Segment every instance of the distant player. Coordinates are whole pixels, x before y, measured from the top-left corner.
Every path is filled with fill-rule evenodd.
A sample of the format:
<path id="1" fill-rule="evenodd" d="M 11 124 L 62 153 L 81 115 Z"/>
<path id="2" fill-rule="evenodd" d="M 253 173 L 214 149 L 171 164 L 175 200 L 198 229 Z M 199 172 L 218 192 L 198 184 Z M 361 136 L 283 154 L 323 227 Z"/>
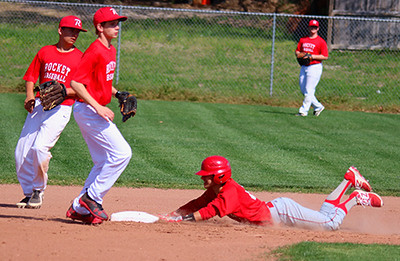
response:
<path id="1" fill-rule="evenodd" d="M 56 143 L 65 127 L 69 121 L 71 115 L 72 107 L 75 101 L 75 91 L 70 88 L 71 77 L 75 72 L 78 64 L 82 56 L 82 52 L 75 47 L 74 45 L 81 31 L 86 32 L 82 27 L 82 22 L 77 16 L 66 16 L 60 20 L 58 31 L 59 37 L 57 44 L 45 46 L 41 48 L 34 58 L 23 78 L 26 82 L 26 97 L 24 105 L 28 114 L 15 150 L 16 172 L 25 197 L 17 204 L 18 207 L 41 208 L 45 188 L 47 184 L 49 163 L 52 156 L 50 150 Z M 67 94 L 66 98 L 62 104 L 49 111 L 43 111 L 38 92 L 35 96 L 34 90 L 34 86 L 39 77 L 39 84 L 52 80 L 58 81 L 66 86 Z"/>
<path id="2" fill-rule="evenodd" d="M 128 17 L 120 16 L 111 6 L 98 9 L 94 16 L 93 21 L 98 37 L 85 52 L 78 67 L 78 71 L 73 78 L 71 85 L 80 98 L 74 106 L 74 117 L 86 142 L 94 164 L 79 195 L 67 211 L 66 216 L 71 219 L 78 220 L 88 224 L 99 224 L 109 218 L 102 206 L 103 198 L 113 185 L 129 163 L 132 153 L 129 145 L 113 122 L 114 112 L 106 106 L 111 100 L 112 96 L 116 95 L 117 91 L 112 85 L 116 64 L 116 49 L 110 42 L 119 35 L 119 21 L 125 21 Z"/>
<path id="3" fill-rule="evenodd" d="M 300 39 L 295 52 L 296 57 L 299 58 L 302 52 L 311 54 L 311 60 L 309 65 L 302 65 L 300 70 L 299 81 L 300 89 L 304 97 L 303 103 L 299 110 L 298 116 L 307 116 L 311 106 L 313 106 L 315 116 L 319 116 L 325 108 L 317 99 L 315 96 L 315 91 L 321 77 L 323 68 L 322 61 L 328 59 L 328 50 L 326 42 L 318 35 L 319 27 L 319 22 L 315 20 L 311 20 L 308 27 L 309 31 L 309 35 Z"/>
<path id="4" fill-rule="evenodd" d="M 182 206 L 172 213 L 161 215 L 160 218 L 170 222 L 191 221 L 197 221 L 206 220 L 216 216 L 222 217 L 227 216 L 237 221 L 259 225 L 276 225 L 281 224 L 311 229 L 337 230 L 342 223 L 345 216 L 352 207 L 358 205 L 377 207 L 383 206 L 383 202 L 378 194 L 371 192 L 371 186 L 359 172 L 355 167 L 350 167 L 346 173 L 342 182 L 327 198 L 319 211 L 312 210 L 302 206 L 291 199 L 281 197 L 268 202 L 261 201 L 242 187 L 231 178 L 231 168 L 227 159 L 220 156 L 209 156 L 202 163 L 201 170 L 195 174 L 200 176 L 204 183 L 205 192 L 199 197 Z M 354 187 L 358 189 L 351 193 L 349 198 L 341 203 L 341 198 L 350 187 Z"/>

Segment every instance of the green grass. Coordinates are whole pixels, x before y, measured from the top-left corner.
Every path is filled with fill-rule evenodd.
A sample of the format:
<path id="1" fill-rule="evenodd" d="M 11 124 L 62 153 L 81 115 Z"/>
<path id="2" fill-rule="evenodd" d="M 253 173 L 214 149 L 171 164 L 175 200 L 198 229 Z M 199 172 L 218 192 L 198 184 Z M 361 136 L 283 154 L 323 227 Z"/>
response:
<path id="1" fill-rule="evenodd" d="M 194 101 L 212 101 L 241 104 L 264 104 L 282 106 L 296 106 L 302 98 L 298 85 L 299 67 L 295 60 L 293 53 L 297 43 L 284 27 L 278 28 L 276 37 L 274 63 L 274 80 L 272 96 L 270 96 L 271 42 L 270 18 L 264 18 L 250 26 L 243 26 L 249 17 L 233 17 L 200 18 L 195 16 L 191 18 L 161 19 L 157 20 L 145 19 L 129 19 L 123 24 L 122 33 L 120 73 L 118 84 L 119 88 L 134 92 L 141 99 L 179 100 Z M 317 97 L 327 106 L 348 110 L 398 112 L 400 107 L 399 92 L 395 75 L 399 75 L 398 58 L 398 51 L 343 51 L 333 50 L 330 54 L 330 59 L 325 63 L 323 75 L 317 90 Z M 56 43 L 55 25 L 38 24 L 0 23 L 1 36 L 0 41 L 2 45 L 4 58 L 0 60 L 0 92 L 23 91 L 22 77 L 33 57 L 42 45 Z M 84 51 L 95 38 L 93 29 L 86 33 L 81 33 L 77 43 L 78 48 Z M 85 21 L 85 28 L 91 28 L 91 23 Z M 256 26 L 265 22 L 264 28 Z M 279 21 L 282 26 L 285 21 Z"/>
<path id="2" fill-rule="evenodd" d="M 286 191 L 328 193 L 341 181 L 345 172 L 350 165 L 355 165 L 370 180 L 374 190 L 383 195 L 400 195 L 400 183 L 398 177 L 400 147 L 398 133 L 400 123 L 398 115 L 355 112 L 326 111 L 319 117 L 294 117 L 296 109 L 255 105 L 210 104 L 204 103 L 153 101 L 139 100 L 138 115 L 125 123 L 121 122 L 115 99 L 110 106 L 116 113 L 116 123 L 133 149 L 133 158 L 126 170 L 117 182 L 116 186 L 178 188 L 202 188 L 199 178 L 193 174 L 200 168 L 201 160 L 210 155 L 219 154 L 228 158 L 231 162 L 235 179 L 250 190 Z M 92 162 L 85 143 L 75 122 L 72 118 L 52 152 L 53 158 L 50 163 L 49 184 L 82 184 L 91 168 Z M 0 120 L 1 128 L 0 158 L 3 168 L 0 183 L 16 183 L 13 155 L 15 146 L 26 116 L 23 106 L 24 94 L 0 94 L 0 106 L 3 116 Z M 9 110 L 19 104 L 15 110 Z"/>
<path id="3" fill-rule="evenodd" d="M 377 261 L 396 261 L 400 260 L 400 246 L 373 244 L 367 245 L 363 244 L 341 243 L 328 243 L 306 242 L 302 242 L 297 244 L 279 248 L 267 256 L 270 257 L 276 257 L 274 260 L 283 261 L 287 260 L 294 261 L 314 261 L 318 260 L 333 261 L 347 261 L 354 260 Z"/>

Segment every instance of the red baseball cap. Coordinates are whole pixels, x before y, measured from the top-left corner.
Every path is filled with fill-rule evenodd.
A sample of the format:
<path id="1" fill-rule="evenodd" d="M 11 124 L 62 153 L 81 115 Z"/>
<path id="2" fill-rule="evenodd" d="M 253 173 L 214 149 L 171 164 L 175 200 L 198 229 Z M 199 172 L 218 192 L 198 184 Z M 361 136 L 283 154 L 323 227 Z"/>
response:
<path id="1" fill-rule="evenodd" d="M 117 13 L 115 9 L 111 7 L 103 7 L 96 11 L 95 15 L 94 13 L 93 21 L 95 28 L 96 26 L 96 25 L 100 23 L 112 21 L 116 20 L 123 21 L 127 20 L 127 17 L 125 16 L 121 16 Z"/>
<path id="2" fill-rule="evenodd" d="M 84 32 L 87 32 L 87 30 L 83 29 L 82 26 L 82 22 L 78 17 L 74 16 L 67 16 L 62 18 L 59 24 L 59 28 L 66 27 L 71 28 L 78 29 Z"/>
<path id="3" fill-rule="evenodd" d="M 309 23 L 309 27 L 313 26 L 318 27 L 319 27 L 319 22 L 316 20 L 311 20 Z"/>

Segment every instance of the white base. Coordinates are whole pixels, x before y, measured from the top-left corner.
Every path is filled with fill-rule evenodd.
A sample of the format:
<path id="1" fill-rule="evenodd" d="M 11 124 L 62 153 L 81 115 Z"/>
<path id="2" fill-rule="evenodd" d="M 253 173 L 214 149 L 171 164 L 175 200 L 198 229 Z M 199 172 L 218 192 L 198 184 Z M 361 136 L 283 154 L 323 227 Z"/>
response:
<path id="1" fill-rule="evenodd" d="M 160 217 L 153 215 L 146 212 L 138 211 L 121 211 L 123 212 L 119 212 L 111 214 L 110 221 L 128 221 L 144 223 L 153 223 L 158 221 Z"/>

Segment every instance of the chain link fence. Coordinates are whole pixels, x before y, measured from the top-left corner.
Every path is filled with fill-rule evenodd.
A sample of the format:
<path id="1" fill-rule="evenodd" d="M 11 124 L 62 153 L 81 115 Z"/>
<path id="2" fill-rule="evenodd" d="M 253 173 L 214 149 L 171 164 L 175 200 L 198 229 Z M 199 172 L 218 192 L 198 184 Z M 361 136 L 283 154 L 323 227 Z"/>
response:
<path id="1" fill-rule="evenodd" d="M 369 19 L 358 17 L 327 17 L 278 14 L 250 13 L 140 7 L 112 6 L 122 15 L 128 16 L 128 20 L 122 23 L 119 38 L 113 42 L 118 51 L 118 69 L 113 83 L 118 89 L 132 91 L 141 99 L 153 99 L 202 101 L 290 106 L 300 106 L 303 99 L 298 86 L 298 76 L 300 68 L 295 58 L 294 52 L 300 37 L 307 35 L 308 20 L 317 19 L 320 23 L 320 35 L 327 41 L 330 51 L 329 59 L 324 62 L 324 70 L 316 94 L 321 102 L 332 109 L 346 109 L 391 112 L 400 112 L 400 92 L 398 87 L 400 35 L 399 19 Z M 58 39 L 57 27 L 60 19 L 67 15 L 75 15 L 81 18 L 87 33 L 81 33 L 76 46 L 83 51 L 96 39 L 92 18 L 96 10 L 105 5 L 27 1 L 11 1 L 0 0 L 0 88 L 1 92 L 24 92 L 24 84 L 22 77 L 37 51 L 43 46 L 56 43 Z"/>

